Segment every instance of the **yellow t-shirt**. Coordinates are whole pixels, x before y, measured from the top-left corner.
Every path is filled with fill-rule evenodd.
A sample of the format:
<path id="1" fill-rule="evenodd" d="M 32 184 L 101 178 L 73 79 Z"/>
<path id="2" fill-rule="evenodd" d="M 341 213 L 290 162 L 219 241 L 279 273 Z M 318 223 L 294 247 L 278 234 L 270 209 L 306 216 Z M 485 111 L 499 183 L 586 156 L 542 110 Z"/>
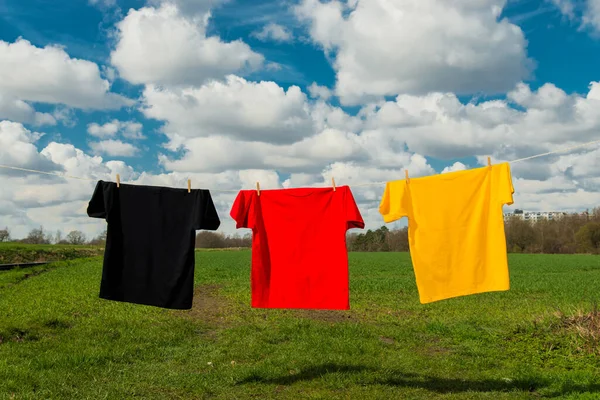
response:
<path id="1" fill-rule="evenodd" d="M 514 191 L 509 164 L 503 163 L 464 171 L 459 171 L 424 177 L 387 182 L 379 208 L 385 222 L 392 222 L 407 215 L 410 252 L 421 304 L 449 298 L 484 292 L 509 290 L 509 278 L 502 206 L 512 204 Z"/>

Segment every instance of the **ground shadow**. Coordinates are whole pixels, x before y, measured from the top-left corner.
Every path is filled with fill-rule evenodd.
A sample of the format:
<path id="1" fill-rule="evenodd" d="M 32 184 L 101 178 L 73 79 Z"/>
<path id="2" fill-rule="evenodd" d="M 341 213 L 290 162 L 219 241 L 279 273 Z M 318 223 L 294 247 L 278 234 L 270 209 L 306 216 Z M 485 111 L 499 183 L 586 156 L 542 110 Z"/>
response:
<path id="1" fill-rule="evenodd" d="M 442 394 L 465 392 L 495 392 L 518 391 L 532 393 L 550 386 L 551 382 L 541 377 L 531 377 L 527 379 L 512 380 L 508 379 L 485 379 L 475 380 L 456 378 L 446 378 L 391 370 L 386 370 L 383 378 L 367 378 L 354 382 L 360 385 L 380 385 L 423 389 Z M 357 365 L 341 365 L 330 363 L 302 369 L 300 372 L 277 377 L 265 378 L 255 373 L 236 383 L 239 385 L 257 383 L 281 385 L 289 385 L 297 382 L 318 379 L 327 374 L 336 373 L 352 374 L 364 372 L 383 372 L 376 368 Z M 600 392 L 600 384 L 578 385 L 565 385 L 560 389 L 545 393 L 542 397 L 559 397 L 571 393 Z"/>
<path id="2" fill-rule="evenodd" d="M 255 374 L 253 374 L 238 382 L 236 384 L 259 383 L 283 385 L 288 385 L 300 381 L 307 381 L 319 378 L 328 373 L 355 373 L 370 370 L 370 368 L 362 366 L 329 364 L 324 364 L 317 366 L 303 368 L 300 372 L 273 378 L 265 378 Z"/>

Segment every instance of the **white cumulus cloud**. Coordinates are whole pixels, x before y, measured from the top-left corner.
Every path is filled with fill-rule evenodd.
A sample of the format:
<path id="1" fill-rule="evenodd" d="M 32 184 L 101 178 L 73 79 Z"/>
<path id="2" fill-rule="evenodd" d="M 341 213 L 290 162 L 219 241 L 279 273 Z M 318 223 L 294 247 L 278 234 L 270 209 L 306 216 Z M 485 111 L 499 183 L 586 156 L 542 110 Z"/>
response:
<path id="1" fill-rule="evenodd" d="M 118 140 L 108 139 L 97 142 L 90 142 L 89 145 L 92 150 L 95 154 L 105 154 L 111 156 L 115 156 L 130 157 L 136 155 L 139 151 L 134 145 Z"/>
<path id="2" fill-rule="evenodd" d="M 12 97 L 25 101 L 59 104 L 81 109 L 116 109 L 133 104 L 133 101 L 115 93 L 110 92 L 110 83 L 106 80 L 102 79 L 98 65 L 90 61 L 72 58 L 66 53 L 64 49 L 56 45 L 50 45 L 40 48 L 23 39 L 17 39 L 13 44 L 0 40 L 0 91 L 3 96 Z"/>
<path id="3" fill-rule="evenodd" d="M 261 66 L 264 60 L 263 56 L 251 50 L 249 46 L 240 40 L 225 42 L 215 36 L 206 36 L 206 29 L 211 13 L 193 17 L 182 15 L 174 2 L 164 2 L 159 8 L 145 7 L 138 10 L 131 9 L 125 18 L 117 24 L 117 46 L 111 53 L 111 62 L 118 70 L 121 77 L 135 84 L 150 83 L 168 85 L 177 85 L 200 84 L 210 79 L 219 78 L 234 72 L 252 71 Z"/>
<path id="4" fill-rule="evenodd" d="M 0 164 L 17 167 L 31 169 L 48 169 L 56 170 L 61 168 L 54 166 L 47 158 L 37 152 L 36 142 L 44 135 L 41 133 L 31 131 L 27 129 L 20 123 L 4 120 L 0 122 Z M 5 173 L 11 172 L 3 168 L 0 172 Z"/>
<path id="5" fill-rule="evenodd" d="M 289 29 L 281 25 L 274 23 L 270 23 L 265 25 L 259 30 L 252 33 L 252 37 L 253 36 L 262 41 L 266 41 L 271 40 L 277 42 L 290 42 L 293 38 L 293 36 Z"/>
<path id="6" fill-rule="evenodd" d="M 330 98 L 332 94 L 330 89 L 324 86 L 321 86 L 314 82 L 308 87 L 309 94 L 310 94 L 312 98 L 320 98 L 326 101 Z"/>
<path id="7" fill-rule="evenodd" d="M 121 121 L 114 119 L 102 125 L 95 123 L 90 123 L 87 127 L 87 132 L 91 135 L 98 138 L 111 138 L 116 136 L 119 131 L 125 138 L 132 139 L 140 139 L 144 138 L 142 132 L 143 126 L 141 123 L 133 121 Z"/>
<path id="8" fill-rule="evenodd" d="M 306 95 L 296 86 L 291 86 L 285 90 L 273 82 L 251 82 L 237 76 L 229 75 L 224 82 L 212 81 L 200 87 L 189 87 L 179 90 L 147 85 L 143 93 L 144 113 L 146 117 L 166 121 L 163 131 L 170 135 L 185 137 L 206 137 L 211 135 L 228 136 L 249 141 L 263 141 L 275 143 L 290 143 L 313 134 L 311 117 L 306 102 Z"/>
<path id="9" fill-rule="evenodd" d="M 498 19 L 505 0 L 458 1 L 450 2 L 443 0 L 361 0 L 348 4 L 336 1 L 303 0 L 295 9 L 298 19 L 308 22 L 311 39 L 332 56 L 336 77 L 335 91 L 343 103 L 356 104 L 368 99 L 401 93 L 424 94 L 430 91 L 450 91 L 458 94 L 483 92 L 500 93 L 512 88 L 518 81 L 528 77 L 533 65 L 526 53 L 527 42 L 521 29 L 505 19 Z"/>
<path id="10" fill-rule="evenodd" d="M 36 112 L 34 108 L 31 105 L 24 101 L 13 97 L 11 98 L 0 94 L 0 119 L 3 119 L 30 124 L 35 126 L 48 125 L 56 125 L 57 122 L 55 117 L 48 113 L 44 113 Z"/>

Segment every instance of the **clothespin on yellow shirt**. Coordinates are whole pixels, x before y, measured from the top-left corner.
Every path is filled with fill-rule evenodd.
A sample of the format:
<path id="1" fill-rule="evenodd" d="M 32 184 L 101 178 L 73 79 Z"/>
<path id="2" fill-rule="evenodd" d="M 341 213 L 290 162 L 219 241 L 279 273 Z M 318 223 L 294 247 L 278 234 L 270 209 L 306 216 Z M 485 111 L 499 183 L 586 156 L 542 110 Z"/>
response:
<path id="1" fill-rule="evenodd" d="M 118 174 L 116 174 L 116 180 L 117 188 L 121 187 L 120 186 L 120 175 Z"/>
<path id="2" fill-rule="evenodd" d="M 192 192 L 191 191 L 191 181 L 192 180 L 188 179 L 187 182 L 188 193 Z"/>
<path id="3" fill-rule="evenodd" d="M 332 176 L 332 181 L 333 191 L 336 191 L 336 187 L 334 178 Z"/>
<path id="4" fill-rule="evenodd" d="M 260 186 L 259 182 L 256 182 L 256 185 L 257 195 L 260 196 Z"/>
<path id="5" fill-rule="evenodd" d="M 409 179 L 408 170 L 405 169 L 405 178 L 407 183 L 409 183 Z"/>

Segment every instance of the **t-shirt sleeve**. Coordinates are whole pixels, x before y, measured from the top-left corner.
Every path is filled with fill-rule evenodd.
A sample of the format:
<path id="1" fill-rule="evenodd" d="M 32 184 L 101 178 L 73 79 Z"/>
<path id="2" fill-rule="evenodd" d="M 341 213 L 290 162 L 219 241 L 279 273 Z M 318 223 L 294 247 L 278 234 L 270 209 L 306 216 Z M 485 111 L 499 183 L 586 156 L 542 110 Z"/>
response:
<path id="1" fill-rule="evenodd" d="M 509 163 L 503 163 L 499 165 L 498 172 L 498 191 L 499 189 L 498 197 L 501 204 L 512 205 L 513 203 L 513 199 L 514 189 L 512 181 L 512 177 Z"/>
<path id="2" fill-rule="evenodd" d="M 364 229 L 365 224 L 363 220 L 362 216 L 358 208 L 352 193 L 349 187 L 348 187 L 345 194 L 345 199 L 344 203 L 346 226 L 346 230 L 353 229 L 353 228 Z"/>
<path id="3" fill-rule="evenodd" d="M 94 192 L 88 204 L 87 211 L 88 217 L 98 218 L 102 218 L 107 220 L 109 215 L 112 202 L 110 188 L 101 180 L 97 182 Z"/>
<path id="4" fill-rule="evenodd" d="M 197 199 L 195 207 L 196 211 L 195 230 L 217 230 L 220 225 L 220 220 L 210 193 L 208 190 L 200 190 Z"/>
<path id="5" fill-rule="evenodd" d="M 379 207 L 379 211 L 386 223 L 392 222 L 409 215 L 410 201 L 407 188 L 407 184 L 405 180 L 388 182 L 387 181 Z"/>
<path id="6" fill-rule="evenodd" d="M 238 194 L 233 204 L 230 212 L 230 216 L 236 221 L 236 228 L 247 228 L 254 229 L 255 226 L 254 221 L 254 214 L 252 211 L 252 197 L 251 192 L 242 190 Z"/>

